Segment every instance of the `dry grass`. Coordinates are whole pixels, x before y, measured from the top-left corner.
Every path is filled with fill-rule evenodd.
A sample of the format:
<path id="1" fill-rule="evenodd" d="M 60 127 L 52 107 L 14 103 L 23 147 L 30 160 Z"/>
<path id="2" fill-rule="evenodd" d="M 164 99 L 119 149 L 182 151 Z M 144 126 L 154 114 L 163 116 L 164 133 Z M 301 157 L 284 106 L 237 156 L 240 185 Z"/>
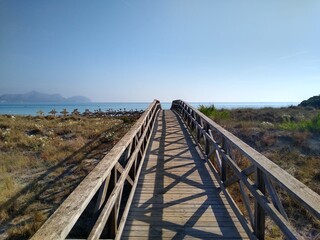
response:
<path id="1" fill-rule="evenodd" d="M 44 117 L 0 116 L 0 221 L 1 229 L 0 239 L 27 239 L 38 229 L 47 218 L 90 171 L 113 145 L 125 134 L 135 120 L 130 118 L 125 120 L 112 118 L 66 117 Z"/>
<path id="2" fill-rule="evenodd" d="M 13 195 L 19 188 L 20 183 L 17 177 L 21 172 L 25 172 L 36 168 L 45 167 L 49 167 L 70 155 L 76 150 L 83 146 L 87 141 L 92 139 L 100 133 L 110 127 L 116 124 L 120 124 L 121 120 L 102 118 L 53 118 L 25 117 L 17 116 L 13 117 L 4 116 L 0 116 L 0 176 L 0 189 L 3 190 L 0 199 L 0 204 Z"/>

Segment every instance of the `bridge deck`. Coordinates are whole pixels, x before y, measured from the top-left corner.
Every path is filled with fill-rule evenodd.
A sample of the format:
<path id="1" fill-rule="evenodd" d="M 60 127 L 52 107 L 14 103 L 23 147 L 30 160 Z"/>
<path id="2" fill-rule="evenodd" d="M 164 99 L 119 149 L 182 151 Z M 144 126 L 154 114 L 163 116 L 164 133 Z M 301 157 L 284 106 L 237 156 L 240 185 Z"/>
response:
<path id="1" fill-rule="evenodd" d="M 234 239 L 249 238 L 236 216 L 227 202 L 207 164 L 204 160 L 202 155 L 197 148 L 189 133 L 179 118 L 171 111 L 162 111 L 159 115 L 158 121 L 155 126 L 144 164 L 142 168 L 137 188 L 121 239 L 183 239 L 190 238 L 209 239 L 216 238 L 220 239 L 224 238 Z"/>

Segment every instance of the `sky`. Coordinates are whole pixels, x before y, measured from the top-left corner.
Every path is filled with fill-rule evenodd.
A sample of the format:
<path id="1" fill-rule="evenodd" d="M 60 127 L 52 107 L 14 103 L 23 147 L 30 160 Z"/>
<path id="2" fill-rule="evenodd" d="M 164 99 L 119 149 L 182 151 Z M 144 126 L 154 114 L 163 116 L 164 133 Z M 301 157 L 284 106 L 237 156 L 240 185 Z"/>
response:
<path id="1" fill-rule="evenodd" d="M 96 102 L 149 102 L 155 99 L 165 102 L 181 99 L 191 102 L 299 102 L 312 96 L 320 94 L 320 0 L 270 0 L 266 1 L 246 0 L 164 0 L 158 1 L 144 0 L 97 0 L 93 1 L 73 0 L 0 0 L 0 94 L 13 93 L 25 93 L 33 90 L 48 93 L 59 93 L 64 96 L 83 95 Z"/>

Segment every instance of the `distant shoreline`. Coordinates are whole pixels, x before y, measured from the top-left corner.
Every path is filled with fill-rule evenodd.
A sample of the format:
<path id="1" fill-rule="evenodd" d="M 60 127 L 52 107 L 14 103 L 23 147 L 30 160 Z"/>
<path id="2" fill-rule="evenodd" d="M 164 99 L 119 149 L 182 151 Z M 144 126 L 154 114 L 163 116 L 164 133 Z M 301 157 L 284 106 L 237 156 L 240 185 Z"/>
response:
<path id="1" fill-rule="evenodd" d="M 148 107 L 150 103 L 144 102 L 123 102 L 119 103 L 115 102 L 110 103 L 96 102 L 91 102 L 89 103 L 0 103 L 0 114 L 2 115 L 6 114 L 11 115 L 27 115 L 36 116 L 38 111 L 42 110 L 46 116 L 53 108 L 57 111 L 59 116 L 62 110 L 65 109 L 69 112 L 71 112 L 76 109 L 82 113 L 87 109 L 92 112 L 100 110 L 105 111 L 111 110 L 115 111 L 125 110 L 127 111 L 134 110 L 132 111 L 139 110 L 137 111 L 144 110 Z M 246 108 L 258 108 L 271 107 L 276 108 L 292 106 L 297 106 L 299 102 L 214 102 L 190 102 L 191 105 L 197 108 L 201 105 L 205 105 L 206 106 L 214 104 L 217 109 L 221 109 L 223 108 L 227 109 Z M 161 105 L 163 109 L 170 109 L 171 105 L 171 102 L 162 102 Z"/>

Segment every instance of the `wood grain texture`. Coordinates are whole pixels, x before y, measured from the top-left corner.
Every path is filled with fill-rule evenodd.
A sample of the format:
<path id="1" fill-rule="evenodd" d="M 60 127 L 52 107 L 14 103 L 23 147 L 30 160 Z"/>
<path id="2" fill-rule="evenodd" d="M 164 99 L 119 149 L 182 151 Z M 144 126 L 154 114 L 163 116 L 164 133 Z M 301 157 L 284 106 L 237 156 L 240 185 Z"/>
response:
<path id="1" fill-rule="evenodd" d="M 200 117 L 205 123 L 209 124 L 211 128 L 211 132 L 215 131 L 225 138 L 229 144 L 237 149 L 245 156 L 251 161 L 251 163 L 263 171 L 266 175 L 269 178 L 276 183 L 293 197 L 297 201 L 312 214 L 319 219 L 320 217 L 320 196 L 277 165 L 242 141 L 199 111 L 188 104 L 180 100 L 175 100 L 177 101 L 173 101 L 173 106 L 183 106 L 183 111 L 182 115 L 186 113 L 183 112 L 191 112 L 193 116 L 196 115 Z"/>
<path id="2" fill-rule="evenodd" d="M 154 101 L 134 126 L 102 160 L 48 220 L 33 237 L 33 239 L 64 239 L 95 194 L 99 191 L 95 212 L 99 214 L 88 238 L 99 239 L 103 230 L 109 230 L 108 238 L 121 239 L 249 239 L 264 238 L 265 213 L 269 216 L 289 239 L 297 239 L 301 238 L 289 223 L 284 209 L 275 187 L 282 188 L 303 207 L 316 217 L 320 217 L 320 196 L 314 192 L 268 159 L 189 105 L 181 101 L 173 101 L 175 112 L 162 110 L 158 116 L 160 106 L 158 101 Z M 249 217 L 247 220 L 226 188 L 236 183 L 238 185 Z M 236 162 L 234 149 L 251 161 L 250 167 L 241 170 Z M 122 198 L 125 183 L 129 183 L 131 190 L 128 197 Z M 251 211 L 248 191 L 256 202 L 256 208 Z M 247 177 L 256 173 L 255 182 Z M 115 178 L 110 185 L 111 172 Z M 110 187 L 110 194 L 106 195 L 106 191 Z M 267 200 L 268 193 L 272 201 Z M 119 206 L 124 203 L 121 212 Z M 124 161 L 118 162 L 124 156 Z M 210 160 L 210 156 L 215 160 Z"/>
<path id="3" fill-rule="evenodd" d="M 65 239 L 72 228 L 91 200 L 114 169 L 119 160 L 126 150 L 128 148 L 132 145 L 132 141 L 138 136 L 138 138 L 142 135 L 142 131 L 144 131 L 147 124 L 150 124 L 150 117 L 158 111 L 159 107 L 159 101 L 155 100 L 142 115 L 128 132 L 110 151 L 88 175 L 68 197 L 35 234 L 32 238 L 36 240 L 50 239 L 54 240 L 61 239 Z M 152 127 L 155 124 L 151 123 Z"/>
<path id="4" fill-rule="evenodd" d="M 264 156 L 253 149 L 242 141 L 197 110 L 188 104 L 180 100 L 177 100 L 172 102 L 172 108 L 184 121 L 192 133 L 195 139 L 199 139 L 197 134 L 200 130 L 204 139 L 205 147 L 202 142 L 196 141 L 200 148 L 205 154 L 209 148 L 209 157 L 215 152 L 221 157 L 221 164 L 217 161 L 214 163 L 219 167 L 212 166 L 212 169 L 225 195 L 231 206 L 235 206 L 232 198 L 229 194 L 226 188 L 236 182 L 239 182 L 239 188 L 244 200 L 251 225 L 249 228 L 254 230 L 254 235 L 260 239 L 264 239 L 265 229 L 265 215 L 268 214 L 288 239 L 303 239 L 287 220 L 287 216 L 275 189 L 271 183 L 274 183 L 285 191 L 310 213 L 319 219 L 320 213 L 320 196 Z M 251 162 L 251 166 L 246 169 L 240 169 L 236 161 L 235 152 L 246 158 Z M 244 186 L 253 195 L 256 206 L 252 215 L 246 196 Z M 254 183 L 247 177 L 254 172 L 256 181 Z M 270 194 L 272 201 L 267 200 L 268 194 Z M 243 218 L 238 216 L 241 222 Z M 243 225 L 247 225 L 246 220 Z M 211 146 L 207 147 L 208 143 Z M 268 193 L 266 192 L 267 187 Z"/>
<path id="5" fill-rule="evenodd" d="M 154 129 L 154 137 L 151 141 L 146 159 L 142 168 L 133 202 L 122 235 L 121 239 L 149 239 L 153 238 L 160 239 L 179 239 L 190 238 L 197 239 L 216 238 L 220 239 L 229 238 L 236 239 L 248 238 L 248 236 L 222 193 L 203 156 L 197 148 L 190 135 L 181 121 L 172 111 L 162 111 L 159 115 L 158 122 Z"/>

